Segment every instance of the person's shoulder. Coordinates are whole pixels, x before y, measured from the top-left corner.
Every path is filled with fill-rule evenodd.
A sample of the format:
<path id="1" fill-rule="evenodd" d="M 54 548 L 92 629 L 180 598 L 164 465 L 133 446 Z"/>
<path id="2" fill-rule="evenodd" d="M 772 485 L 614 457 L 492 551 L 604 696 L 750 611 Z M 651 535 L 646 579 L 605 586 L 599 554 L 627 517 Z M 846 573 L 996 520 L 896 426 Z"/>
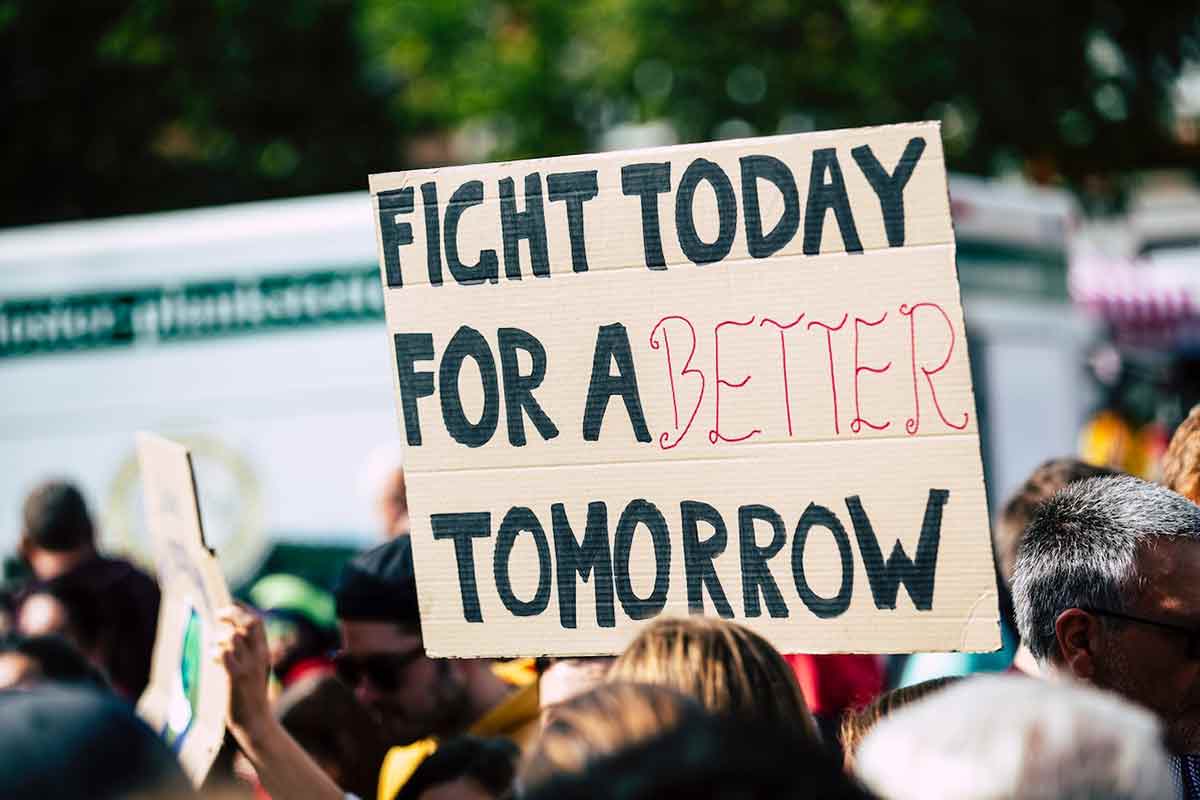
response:
<path id="1" fill-rule="evenodd" d="M 113 578 L 117 581 L 144 584 L 150 584 L 157 585 L 155 579 L 137 565 L 123 558 L 102 556 L 98 560 L 103 563 L 104 567 Z"/>
<path id="2" fill-rule="evenodd" d="M 74 586 L 96 591 L 109 592 L 113 591 L 140 596 L 157 596 L 159 592 L 155 579 L 127 559 L 98 555 L 81 564 L 73 570 L 53 580 L 59 586 Z"/>
<path id="3" fill-rule="evenodd" d="M 518 687 L 499 704 L 472 725 L 469 732 L 474 735 L 486 737 L 499 737 L 508 738 L 523 747 L 532 739 L 538 728 L 540 711 L 539 702 L 539 687 L 536 681 L 527 685 Z"/>

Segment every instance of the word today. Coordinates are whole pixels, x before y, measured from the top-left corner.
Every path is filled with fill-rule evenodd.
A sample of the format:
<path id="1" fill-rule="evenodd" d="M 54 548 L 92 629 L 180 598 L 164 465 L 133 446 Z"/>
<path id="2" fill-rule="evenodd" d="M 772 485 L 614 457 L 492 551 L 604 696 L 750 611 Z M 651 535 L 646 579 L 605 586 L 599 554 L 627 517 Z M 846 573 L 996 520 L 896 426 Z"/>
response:
<path id="1" fill-rule="evenodd" d="M 519 244 L 526 241 L 530 256 L 529 272 L 535 277 L 551 276 L 545 201 L 564 204 L 572 269 L 576 273 L 589 271 L 586 229 L 588 204 L 601 197 L 597 169 L 546 174 L 535 171 L 524 175 L 521 209 L 513 176 L 497 179 L 498 218 L 488 221 L 472 218 L 477 207 L 495 211 L 497 205 L 485 202 L 485 184 L 477 178 L 462 182 L 446 199 L 440 199 L 436 181 L 422 182 L 420 191 L 426 249 L 426 275 L 431 286 L 443 285 L 446 271 L 455 283 L 466 285 L 498 282 L 501 257 L 494 248 L 464 255 L 459 248 L 459 229 L 498 224 L 501 232 L 504 277 L 517 281 L 523 277 Z M 833 213 L 846 253 L 864 252 L 837 149 L 830 147 L 811 150 L 804 212 L 801 216 L 800 191 L 792 167 L 781 158 L 763 153 L 740 157 L 741 218 L 750 257 L 767 259 L 788 245 L 802 229 L 804 255 L 819 254 L 828 211 Z M 720 262 L 731 252 L 739 219 L 739 202 L 729 175 L 715 162 L 699 156 L 691 161 L 674 183 L 672 162 L 631 163 L 620 167 L 621 195 L 640 206 L 641 234 L 645 267 L 654 270 L 666 270 L 659 197 L 674 192 L 674 219 L 679 248 L 690 261 L 698 265 Z M 890 247 L 902 247 L 905 241 L 904 190 L 927 145 L 923 136 L 911 137 L 897 164 L 890 171 L 878 159 L 869 143 L 851 149 L 852 159 L 876 195 Z M 404 286 L 401 248 L 414 243 L 413 223 L 400 220 L 416 213 L 416 186 L 378 192 L 379 226 L 387 287 Z M 695 219 L 697 190 L 706 184 L 715 196 L 716 238 L 703 240 Z M 782 198 L 782 213 L 769 232 L 764 229 L 759 183 L 771 183 Z"/>

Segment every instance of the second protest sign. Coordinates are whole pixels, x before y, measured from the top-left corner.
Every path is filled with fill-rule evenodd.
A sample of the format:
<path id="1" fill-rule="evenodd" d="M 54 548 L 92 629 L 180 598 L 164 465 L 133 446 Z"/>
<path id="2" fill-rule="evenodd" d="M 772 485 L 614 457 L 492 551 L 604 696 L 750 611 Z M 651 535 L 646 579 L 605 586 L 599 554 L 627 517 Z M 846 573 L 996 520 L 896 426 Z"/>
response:
<path id="1" fill-rule="evenodd" d="M 643 623 L 661 614 L 707 613 L 749 625 L 786 652 L 891 652 L 938 649 L 987 650 L 998 646 L 997 606 L 975 416 L 938 126 L 924 123 L 604 154 L 375 175 L 371 180 L 409 496 L 423 633 L 427 651 L 437 656 L 578 655 L 618 652 Z"/>

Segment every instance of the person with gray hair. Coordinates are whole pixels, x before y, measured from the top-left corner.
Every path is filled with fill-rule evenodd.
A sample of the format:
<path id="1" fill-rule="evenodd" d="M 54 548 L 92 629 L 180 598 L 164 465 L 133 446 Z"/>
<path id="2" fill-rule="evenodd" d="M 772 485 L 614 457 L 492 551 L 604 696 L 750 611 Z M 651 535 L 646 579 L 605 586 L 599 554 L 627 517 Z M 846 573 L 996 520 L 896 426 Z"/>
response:
<path id="1" fill-rule="evenodd" d="M 1011 676 L 981 676 L 960 682 L 900 710 L 879 722 L 858 748 L 855 769 L 859 778 L 873 791 L 887 800 L 1044 800 L 1175 800 L 1178 794 L 1168 769 L 1168 756 L 1161 743 L 1161 725 L 1153 715 L 1113 695 L 1082 685 Z"/>
<path id="2" fill-rule="evenodd" d="M 1166 488 L 1129 476 L 1092 478 L 1064 487 L 1040 508 L 1025 532 L 1015 564 L 1013 584 L 1014 605 L 1021 637 L 1036 659 L 1053 670 L 1119 694 L 1157 714 L 1165 726 L 1167 746 L 1180 757 L 1172 762 L 1186 798 L 1200 795 L 1200 728 L 1200 507 Z"/>

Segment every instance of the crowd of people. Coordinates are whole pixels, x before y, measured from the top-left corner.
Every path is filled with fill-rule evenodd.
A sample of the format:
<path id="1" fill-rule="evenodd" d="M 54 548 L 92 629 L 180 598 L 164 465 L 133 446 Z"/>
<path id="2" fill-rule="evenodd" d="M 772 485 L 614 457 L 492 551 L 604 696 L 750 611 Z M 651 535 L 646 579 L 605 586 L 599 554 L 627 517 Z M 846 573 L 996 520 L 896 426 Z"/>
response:
<path id="1" fill-rule="evenodd" d="M 1170 443 L 1160 485 L 1063 457 L 1040 466 L 1002 509 L 993 531 L 1004 645 L 997 654 L 786 656 L 750 629 L 726 620 L 700 616 L 659 618 L 643 626 L 622 653 L 611 658 L 437 659 L 425 654 L 402 476 L 398 474 L 383 500 L 392 537 L 349 561 L 331 591 L 290 575 L 268 575 L 248 590 L 249 602 L 223 609 L 209 657 L 223 665 L 230 682 L 227 743 L 202 788 L 189 785 L 171 749 L 136 716 L 132 706 L 148 681 L 159 595 L 153 579 L 125 561 L 100 555 L 84 497 L 68 483 L 53 480 L 32 491 L 25 505 L 20 552 L 31 578 L 5 596 L 0 623 L 0 797 L 268 797 L 274 800 L 487 800 L 502 798 L 849 798 L 977 800 L 1032 798 L 1161 800 L 1200 796 L 1200 454 L 1200 409 L 1196 407 Z"/>

